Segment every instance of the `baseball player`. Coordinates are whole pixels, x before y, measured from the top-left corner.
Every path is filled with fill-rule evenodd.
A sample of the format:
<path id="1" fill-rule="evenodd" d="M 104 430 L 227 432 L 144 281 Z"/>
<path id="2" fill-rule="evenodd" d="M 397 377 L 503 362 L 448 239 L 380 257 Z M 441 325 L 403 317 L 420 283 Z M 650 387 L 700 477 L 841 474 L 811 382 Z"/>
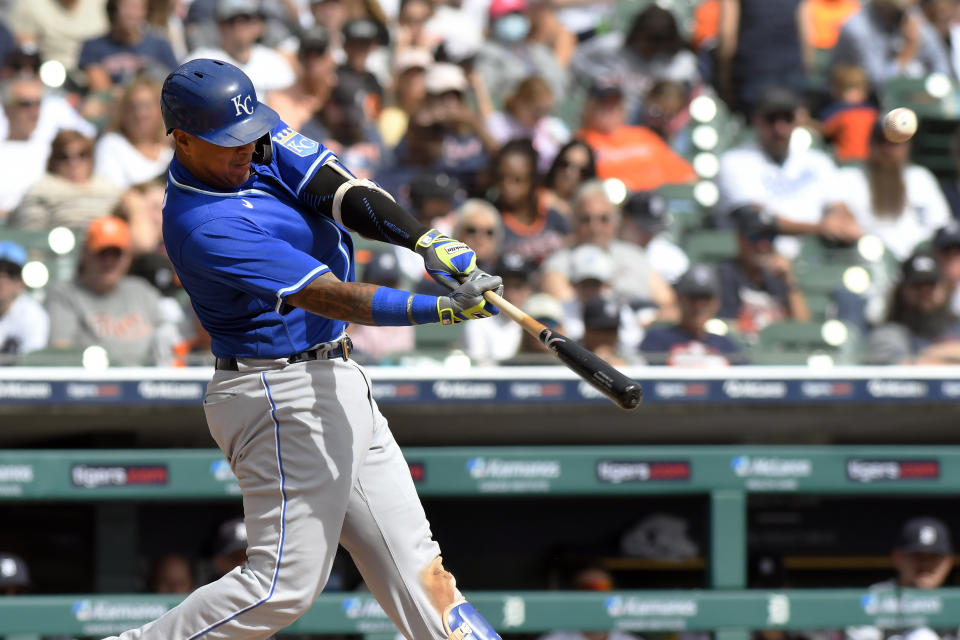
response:
<path id="1" fill-rule="evenodd" d="M 481 297 L 484 291 L 501 291 L 501 279 L 478 270 L 471 248 L 420 224 L 374 183 L 355 178 L 328 149 L 288 128 L 273 110 L 259 102 L 250 79 L 240 69 L 220 61 L 199 58 L 184 64 L 166 78 L 161 95 L 164 124 L 176 143 L 162 217 L 167 252 L 211 341 L 217 367 L 203 402 L 209 429 L 240 483 L 248 538 L 247 563 L 195 592 L 159 619 L 119 636 L 120 640 L 263 639 L 292 623 L 312 605 L 327 581 L 339 542 L 348 550 L 369 588 L 394 623 L 408 640 L 496 640 L 498 634 L 463 598 L 442 561 L 404 459 L 372 396 L 370 378 L 349 356 L 351 343 L 344 330 L 348 323 L 388 325 L 465 321 L 498 313 Z M 354 260 L 349 229 L 371 238 L 407 247 L 421 254 L 431 275 L 451 289 L 449 295 L 436 297 L 354 282 Z"/>

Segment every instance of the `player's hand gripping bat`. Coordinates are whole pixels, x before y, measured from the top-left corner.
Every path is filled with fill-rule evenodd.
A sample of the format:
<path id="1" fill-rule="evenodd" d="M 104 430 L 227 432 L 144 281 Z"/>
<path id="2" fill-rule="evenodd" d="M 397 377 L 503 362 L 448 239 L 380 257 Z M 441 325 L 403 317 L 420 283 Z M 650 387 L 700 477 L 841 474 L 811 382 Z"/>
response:
<path id="1" fill-rule="evenodd" d="M 620 372 L 608 363 L 576 342 L 548 328 L 494 292 L 488 291 L 483 294 L 485 299 L 499 308 L 502 313 L 517 323 L 528 333 L 537 339 L 554 353 L 564 364 L 622 408 L 628 410 L 636 409 L 642 401 L 643 393 L 640 385 Z"/>

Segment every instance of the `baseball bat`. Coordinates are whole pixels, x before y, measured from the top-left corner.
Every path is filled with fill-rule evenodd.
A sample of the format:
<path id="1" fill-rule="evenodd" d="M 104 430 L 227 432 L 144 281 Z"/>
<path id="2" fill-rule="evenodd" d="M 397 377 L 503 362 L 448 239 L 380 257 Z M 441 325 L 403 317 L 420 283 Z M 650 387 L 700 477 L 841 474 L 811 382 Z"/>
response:
<path id="1" fill-rule="evenodd" d="M 608 363 L 576 342 L 550 329 L 492 291 L 486 291 L 483 295 L 486 300 L 497 307 L 509 318 L 520 325 L 527 333 L 536 338 L 556 355 L 566 366 L 609 398 L 620 407 L 626 410 L 635 410 L 643 400 L 643 391 L 640 385 L 620 372 Z"/>

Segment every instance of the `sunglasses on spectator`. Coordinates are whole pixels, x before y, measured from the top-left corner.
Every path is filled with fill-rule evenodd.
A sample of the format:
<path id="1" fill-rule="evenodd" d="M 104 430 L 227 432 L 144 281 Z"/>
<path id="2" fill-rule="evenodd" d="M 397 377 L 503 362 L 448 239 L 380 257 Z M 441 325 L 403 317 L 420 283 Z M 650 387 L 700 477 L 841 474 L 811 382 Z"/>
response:
<path id="1" fill-rule="evenodd" d="M 472 235 L 482 233 L 489 237 L 493 237 L 495 234 L 495 229 L 492 227 L 480 227 L 469 225 L 463 227 L 463 233 L 466 235 Z"/>
<path id="2" fill-rule="evenodd" d="M 558 169 L 577 169 L 582 176 L 587 170 L 588 166 L 586 165 L 577 163 L 565 158 L 561 158 L 558 162 Z"/>
<path id="3" fill-rule="evenodd" d="M 82 159 L 88 159 L 92 158 L 92 151 L 88 150 L 77 152 L 69 153 L 71 152 L 64 152 L 55 154 L 54 159 L 57 161 L 66 161 Z"/>
<path id="4" fill-rule="evenodd" d="M 20 279 L 22 270 L 20 266 L 11 262 L 2 261 L 0 264 L 0 275 L 3 275 L 10 279 L 14 279 L 16 280 Z"/>
<path id="5" fill-rule="evenodd" d="M 763 116 L 764 121 L 769 125 L 773 125 L 778 122 L 793 123 L 795 120 L 795 113 L 791 111 L 776 111 L 768 113 Z"/>
<path id="6" fill-rule="evenodd" d="M 41 104 L 41 100 L 18 99 L 13 102 L 14 107 L 26 109 L 27 108 L 38 108 Z"/>
<path id="7" fill-rule="evenodd" d="M 108 247 L 97 251 L 94 255 L 99 259 L 114 259 L 118 258 L 122 256 L 124 252 L 121 248 L 117 247 Z"/>
<path id="8" fill-rule="evenodd" d="M 257 19 L 258 16 L 251 14 L 239 14 L 221 21 L 221 23 L 226 25 L 233 26 L 240 23 L 247 23 Z"/>
<path id="9" fill-rule="evenodd" d="M 605 214 L 598 215 L 590 215 L 582 216 L 578 217 L 577 222 L 581 224 L 587 225 L 593 222 L 597 222 L 604 225 L 609 224 L 612 220 L 612 216 Z"/>

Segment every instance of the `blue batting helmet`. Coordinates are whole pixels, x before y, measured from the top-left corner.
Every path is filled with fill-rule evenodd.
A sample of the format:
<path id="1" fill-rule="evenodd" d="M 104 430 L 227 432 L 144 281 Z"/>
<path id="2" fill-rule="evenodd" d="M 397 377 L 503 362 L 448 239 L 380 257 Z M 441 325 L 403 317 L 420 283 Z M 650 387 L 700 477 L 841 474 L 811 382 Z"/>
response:
<path id="1" fill-rule="evenodd" d="M 161 93 L 161 108 L 163 121 L 168 134 L 174 129 L 180 129 L 218 146 L 231 147 L 244 145 L 257 140 L 269 132 L 280 120 L 278 114 L 268 106 L 259 102 L 251 80 L 242 70 L 226 62 L 210 59 L 196 59 L 183 64 L 165 79 Z"/>

